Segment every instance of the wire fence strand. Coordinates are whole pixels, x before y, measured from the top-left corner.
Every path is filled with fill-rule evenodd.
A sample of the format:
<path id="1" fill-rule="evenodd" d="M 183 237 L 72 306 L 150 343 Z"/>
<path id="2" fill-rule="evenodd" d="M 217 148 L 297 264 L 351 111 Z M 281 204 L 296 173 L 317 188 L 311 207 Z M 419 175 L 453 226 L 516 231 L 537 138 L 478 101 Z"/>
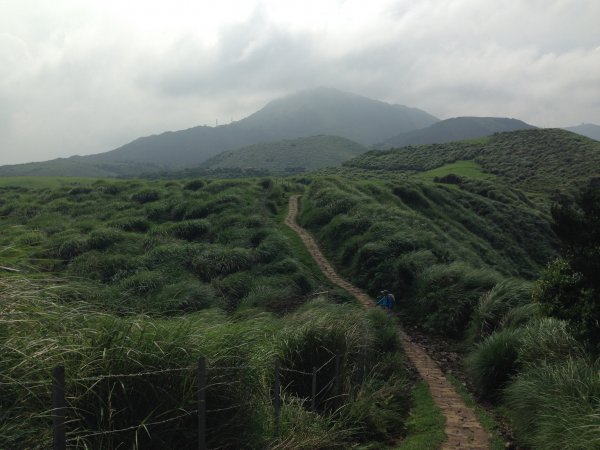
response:
<path id="1" fill-rule="evenodd" d="M 140 429 L 163 424 L 171 422 L 198 413 L 198 409 L 192 411 L 188 411 L 178 416 L 163 420 L 149 423 L 142 423 L 128 427 L 116 430 L 112 430 L 100 431 L 92 433 L 87 434 L 82 436 L 77 436 L 67 439 L 67 442 L 72 442 L 81 440 L 96 436 L 113 434 Z"/>

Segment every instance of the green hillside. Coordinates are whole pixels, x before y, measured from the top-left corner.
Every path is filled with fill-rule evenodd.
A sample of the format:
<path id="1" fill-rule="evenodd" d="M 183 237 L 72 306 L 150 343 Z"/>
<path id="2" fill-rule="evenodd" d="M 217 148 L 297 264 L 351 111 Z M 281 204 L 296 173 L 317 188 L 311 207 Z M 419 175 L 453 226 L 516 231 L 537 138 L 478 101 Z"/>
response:
<path id="1" fill-rule="evenodd" d="M 559 129 L 536 129 L 499 133 L 479 140 L 408 147 L 383 151 L 371 151 L 345 163 L 345 167 L 388 172 L 399 172 L 409 174 L 428 171 L 461 160 L 472 160 L 478 164 L 484 173 L 493 175 L 513 186 L 528 192 L 549 194 L 564 189 L 570 189 L 575 184 L 600 175 L 600 143 L 580 135 Z"/>
<path id="2" fill-rule="evenodd" d="M 222 153 L 212 158 L 201 166 L 213 169 L 235 168 L 246 169 L 262 169 L 277 173 L 295 172 L 318 169 L 324 167 L 339 166 L 343 162 L 367 151 L 365 147 L 357 143 L 341 137 L 320 135 L 304 138 L 257 144 L 232 151 Z"/>

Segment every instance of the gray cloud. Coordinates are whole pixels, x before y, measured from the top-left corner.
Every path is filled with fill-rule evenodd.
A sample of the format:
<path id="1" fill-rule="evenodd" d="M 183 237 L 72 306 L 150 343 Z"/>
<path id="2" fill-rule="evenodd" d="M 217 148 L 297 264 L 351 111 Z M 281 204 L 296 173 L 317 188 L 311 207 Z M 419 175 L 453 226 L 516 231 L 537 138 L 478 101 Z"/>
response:
<path id="1" fill-rule="evenodd" d="M 0 16 L 0 164 L 21 162 L 109 150 L 142 135 L 241 118 L 263 106 L 269 100 L 298 89 L 327 85 L 391 102 L 420 107 L 442 118 L 463 115 L 491 115 L 516 117 L 541 126 L 564 126 L 585 122 L 600 122 L 600 32 L 596 22 L 600 14 L 600 2 L 593 0 L 511 0 L 504 2 L 473 0 L 382 0 L 379 14 L 365 14 L 365 20 L 332 16 L 312 26 L 303 22 L 294 27 L 274 16 L 269 5 L 259 5 L 243 19 L 217 26 L 210 38 L 188 26 L 179 30 L 143 22 L 143 17 L 118 17 L 71 2 L 57 2 L 38 8 L 14 6 Z"/>

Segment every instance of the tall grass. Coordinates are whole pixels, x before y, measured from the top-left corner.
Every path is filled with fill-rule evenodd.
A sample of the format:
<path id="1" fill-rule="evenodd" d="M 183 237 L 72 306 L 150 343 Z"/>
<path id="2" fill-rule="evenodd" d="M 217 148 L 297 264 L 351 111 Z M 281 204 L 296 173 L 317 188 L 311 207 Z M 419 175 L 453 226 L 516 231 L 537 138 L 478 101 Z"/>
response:
<path id="1" fill-rule="evenodd" d="M 593 363 L 580 358 L 568 358 L 558 362 L 543 362 L 536 366 L 532 366 L 517 376 L 514 382 L 505 391 L 505 402 L 518 438 L 523 444 L 536 448 L 552 450 L 586 450 L 600 447 L 600 367 L 597 362 Z"/>
<path id="2" fill-rule="evenodd" d="M 50 446 L 50 371 L 56 364 L 64 364 L 67 372 L 68 438 L 83 448 L 179 448 L 195 448 L 195 364 L 200 354 L 208 359 L 207 421 L 209 446 L 221 448 L 318 448 L 346 447 L 376 437 L 384 438 L 398 428 L 408 409 L 407 386 L 402 377 L 403 360 L 389 344 L 376 344 L 382 337 L 369 315 L 356 307 L 328 305 L 319 300 L 282 319 L 256 310 L 242 320 L 228 319 L 223 312 L 213 309 L 169 319 L 154 318 L 131 312 L 119 316 L 83 301 L 62 302 L 55 282 L 34 282 L 21 278 L 0 278 L 0 347 L 3 357 L 0 362 L 0 448 L 45 448 Z M 311 373 L 313 365 L 320 364 L 318 411 L 308 411 L 307 390 L 300 384 L 284 381 L 281 433 L 274 435 L 271 395 L 274 359 L 278 357 L 285 368 Z M 342 365 L 339 404 L 327 398 L 335 371 L 330 356 L 340 354 Z M 91 433 L 126 428 L 137 424 L 141 426 L 128 432 L 85 436 Z M 388 417 L 384 423 L 377 421 L 380 410 L 373 407 L 374 402 L 383 405 Z M 135 374 L 140 372 L 157 372 L 141 376 L 103 378 L 108 374 Z M 394 327 L 390 319 L 377 318 L 378 327 Z M 175 421 L 162 425 L 151 424 L 176 417 Z M 382 354 L 374 350 L 383 347 L 390 349 Z"/>

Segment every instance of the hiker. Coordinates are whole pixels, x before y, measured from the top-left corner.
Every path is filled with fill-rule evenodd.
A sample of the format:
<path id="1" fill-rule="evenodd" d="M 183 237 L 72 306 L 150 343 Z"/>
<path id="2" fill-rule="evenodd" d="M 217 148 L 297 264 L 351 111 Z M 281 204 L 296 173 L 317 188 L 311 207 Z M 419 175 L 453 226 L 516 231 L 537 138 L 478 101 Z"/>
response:
<path id="1" fill-rule="evenodd" d="M 387 290 L 382 290 L 381 292 L 382 296 L 378 299 L 377 304 L 377 305 L 381 305 L 385 310 L 391 311 L 393 307 L 395 302 L 395 298 L 393 294 L 392 294 Z"/>

